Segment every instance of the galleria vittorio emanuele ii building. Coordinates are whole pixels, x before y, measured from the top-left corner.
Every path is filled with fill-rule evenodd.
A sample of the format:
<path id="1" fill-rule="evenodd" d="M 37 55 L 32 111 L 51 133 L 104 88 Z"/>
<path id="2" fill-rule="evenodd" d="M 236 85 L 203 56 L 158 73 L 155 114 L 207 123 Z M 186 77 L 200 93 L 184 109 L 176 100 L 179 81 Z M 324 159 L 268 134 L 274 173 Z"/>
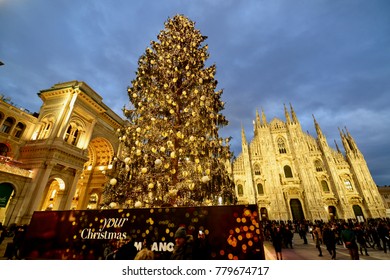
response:
<path id="1" fill-rule="evenodd" d="M 0 222 L 7 226 L 13 223 L 20 224 L 28 224 L 35 211 L 98 209 L 102 198 L 103 187 L 107 179 L 104 173 L 112 167 L 112 160 L 120 151 L 121 147 L 115 131 L 124 125 L 124 119 L 111 110 L 97 93 L 84 82 L 71 81 L 57 84 L 38 93 L 43 103 L 38 113 L 31 113 L 18 107 L 4 97 L 0 101 Z M 314 122 L 317 134 L 315 138 L 303 132 L 293 108 L 290 112 L 285 108 L 285 121 L 276 118 L 268 123 L 264 113 L 256 115 L 254 139 L 248 144 L 244 131 L 242 131 L 242 152 L 231 164 L 231 173 L 234 180 L 238 202 L 242 204 L 258 204 L 262 219 L 290 220 L 295 219 L 323 220 L 356 218 L 360 219 L 385 217 L 385 207 L 377 186 L 373 180 L 364 158 L 351 135 L 345 129 L 339 132 L 346 153 L 330 148 L 316 120 Z"/>

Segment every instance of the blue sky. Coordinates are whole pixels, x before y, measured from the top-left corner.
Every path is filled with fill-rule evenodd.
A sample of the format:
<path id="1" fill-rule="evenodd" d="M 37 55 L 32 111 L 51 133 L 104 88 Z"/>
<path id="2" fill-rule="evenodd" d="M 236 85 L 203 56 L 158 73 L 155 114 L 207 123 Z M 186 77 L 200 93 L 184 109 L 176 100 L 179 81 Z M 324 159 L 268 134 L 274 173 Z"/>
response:
<path id="1" fill-rule="evenodd" d="M 237 156 L 241 150 L 241 125 L 245 128 L 248 141 L 253 137 L 253 122 L 256 110 L 264 110 L 268 121 L 276 117 L 284 120 L 284 104 L 292 104 L 304 131 L 316 137 L 313 121 L 313 114 L 332 148 L 335 140 L 342 148 L 338 128 L 347 127 L 364 155 L 377 185 L 390 185 L 390 147 L 390 1 L 384 0 L 214 0 L 207 1 L 151 0 L 147 1 L 115 0 L 0 0 L 0 60 L 6 64 L 0 67 L 0 94 L 11 98 L 14 103 L 31 111 L 38 111 L 42 103 L 37 94 L 40 90 L 49 88 L 56 83 L 74 80 L 84 81 L 103 97 L 103 101 L 122 117 L 121 108 L 129 102 L 126 89 L 134 78 L 138 59 L 163 28 L 166 20 L 176 14 L 183 14 L 196 22 L 196 26 L 207 39 L 210 56 L 208 63 L 216 63 L 218 86 L 225 91 L 221 98 L 226 102 L 224 114 L 231 124 L 220 131 L 223 136 L 232 136 L 232 149 Z"/>

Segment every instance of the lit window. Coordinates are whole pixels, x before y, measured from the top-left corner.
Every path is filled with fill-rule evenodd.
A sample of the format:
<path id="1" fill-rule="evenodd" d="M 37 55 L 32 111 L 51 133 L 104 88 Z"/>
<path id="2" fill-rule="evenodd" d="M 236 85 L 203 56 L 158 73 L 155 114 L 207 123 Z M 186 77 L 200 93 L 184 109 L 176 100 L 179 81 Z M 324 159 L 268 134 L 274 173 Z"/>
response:
<path id="1" fill-rule="evenodd" d="M 345 179 L 344 182 L 344 184 L 347 190 L 352 191 L 353 189 L 353 187 L 351 183 L 348 179 Z"/>

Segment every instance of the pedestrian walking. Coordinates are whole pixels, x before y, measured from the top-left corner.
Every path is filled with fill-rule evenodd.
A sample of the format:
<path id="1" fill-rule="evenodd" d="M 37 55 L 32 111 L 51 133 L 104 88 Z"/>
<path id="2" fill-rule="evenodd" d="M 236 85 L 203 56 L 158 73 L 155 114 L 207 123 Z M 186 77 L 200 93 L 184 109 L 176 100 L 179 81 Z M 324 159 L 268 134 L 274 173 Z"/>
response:
<path id="1" fill-rule="evenodd" d="M 357 224 L 355 228 L 355 230 L 357 242 L 359 245 L 359 247 L 361 255 L 363 255 L 363 249 L 364 251 L 366 256 L 369 256 L 367 249 L 367 245 L 366 236 L 365 238 L 366 233 L 365 229 L 359 224 Z"/>
<path id="2" fill-rule="evenodd" d="M 271 239 L 272 237 L 272 242 L 275 252 L 278 261 L 283 259 L 282 253 L 283 237 L 283 235 L 280 225 L 278 225 L 273 228 Z"/>
<path id="3" fill-rule="evenodd" d="M 323 234 L 323 241 L 325 245 L 327 250 L 330 254 L 331 255 L 331 259 L 334 260 L 336 259 L 336 237 L 334 229 L 329 226 L 331 225 L 326 224 L 324 225 Z"/>
<path id="4" fill-rule="evenodd" d="M 321 257 L 323 256 L 321 247 L 322 241 L 322 234 L 320 226 L 315 224 L 313 227 L 313 236 L 315 245 L 319 252 L 319 255 L 317 255 Z"/>
<path id="5" fill-rule="evenodd" d="M 341 233 L 341 238 L 345 245 L 345 246 L 349 251 L 350 256 L 352 260 L 359 260 L 358 246 L 356 240 L 356 235 L 349 224 L 345 223 L 344 222 L 343 227 L 344 228 Z"/>

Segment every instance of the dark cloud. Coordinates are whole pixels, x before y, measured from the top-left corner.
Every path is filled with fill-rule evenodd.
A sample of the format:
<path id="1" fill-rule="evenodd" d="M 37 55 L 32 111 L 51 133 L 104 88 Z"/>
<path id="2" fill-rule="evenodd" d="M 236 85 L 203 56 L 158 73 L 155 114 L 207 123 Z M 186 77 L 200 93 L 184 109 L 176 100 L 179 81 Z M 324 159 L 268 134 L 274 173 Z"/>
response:
<path id="1" fill-rule="evenodd" d="M 385 169 L 390 163 L 390 154 L 387 150 L 390 123 L 389 119 L 390 87 L 390 2 L 378 0 L 313 1 L 309 0 L 258 0 L 236 1 L 231 0 L 199 1 L 169 0 L 131 1 L 86 0 L 82 1 L 51 0 L 2 0 L 0 4 L 0 60 L 6 64 L 0 67 L 0 93 L 11 96 L 14 102 L 32 111 L 38 111 L 41 103 L 36 93 L 56 83 L 71 80 L 83 80 L 102 96 L 105 103 L 120 115 L 122 107 L 129 103 L 126 88 L 135 76 L 138 58 L 156 37 L 166 20 L 176 14 L 184 14 L 196 22 L 196 27 L 209 38 L 205 41 L 209 45 L 210 57 L 208 63 L 217 65 L 217 78 L 219 87 L 224 90 L 223 99 L 226 103 L 224 113 L 231 124 L 220 131 L 222 135 L 233 137 L 232 148 L 237 156 L 241 148 L 241 127 L 245 129 L 249 141 L 253 136 L 253 121 L 256 111 L 263 109 L 269 121 L 276 117 L 284 120 L 284 105 L 292 104 L 304 130 L 315 136 L 313 114 L 333 147 L 335 139 L 341 147 L 338 128 L 347 127 L 363 152 L 377 184 L 389 184 L 390 176 Z"/>

